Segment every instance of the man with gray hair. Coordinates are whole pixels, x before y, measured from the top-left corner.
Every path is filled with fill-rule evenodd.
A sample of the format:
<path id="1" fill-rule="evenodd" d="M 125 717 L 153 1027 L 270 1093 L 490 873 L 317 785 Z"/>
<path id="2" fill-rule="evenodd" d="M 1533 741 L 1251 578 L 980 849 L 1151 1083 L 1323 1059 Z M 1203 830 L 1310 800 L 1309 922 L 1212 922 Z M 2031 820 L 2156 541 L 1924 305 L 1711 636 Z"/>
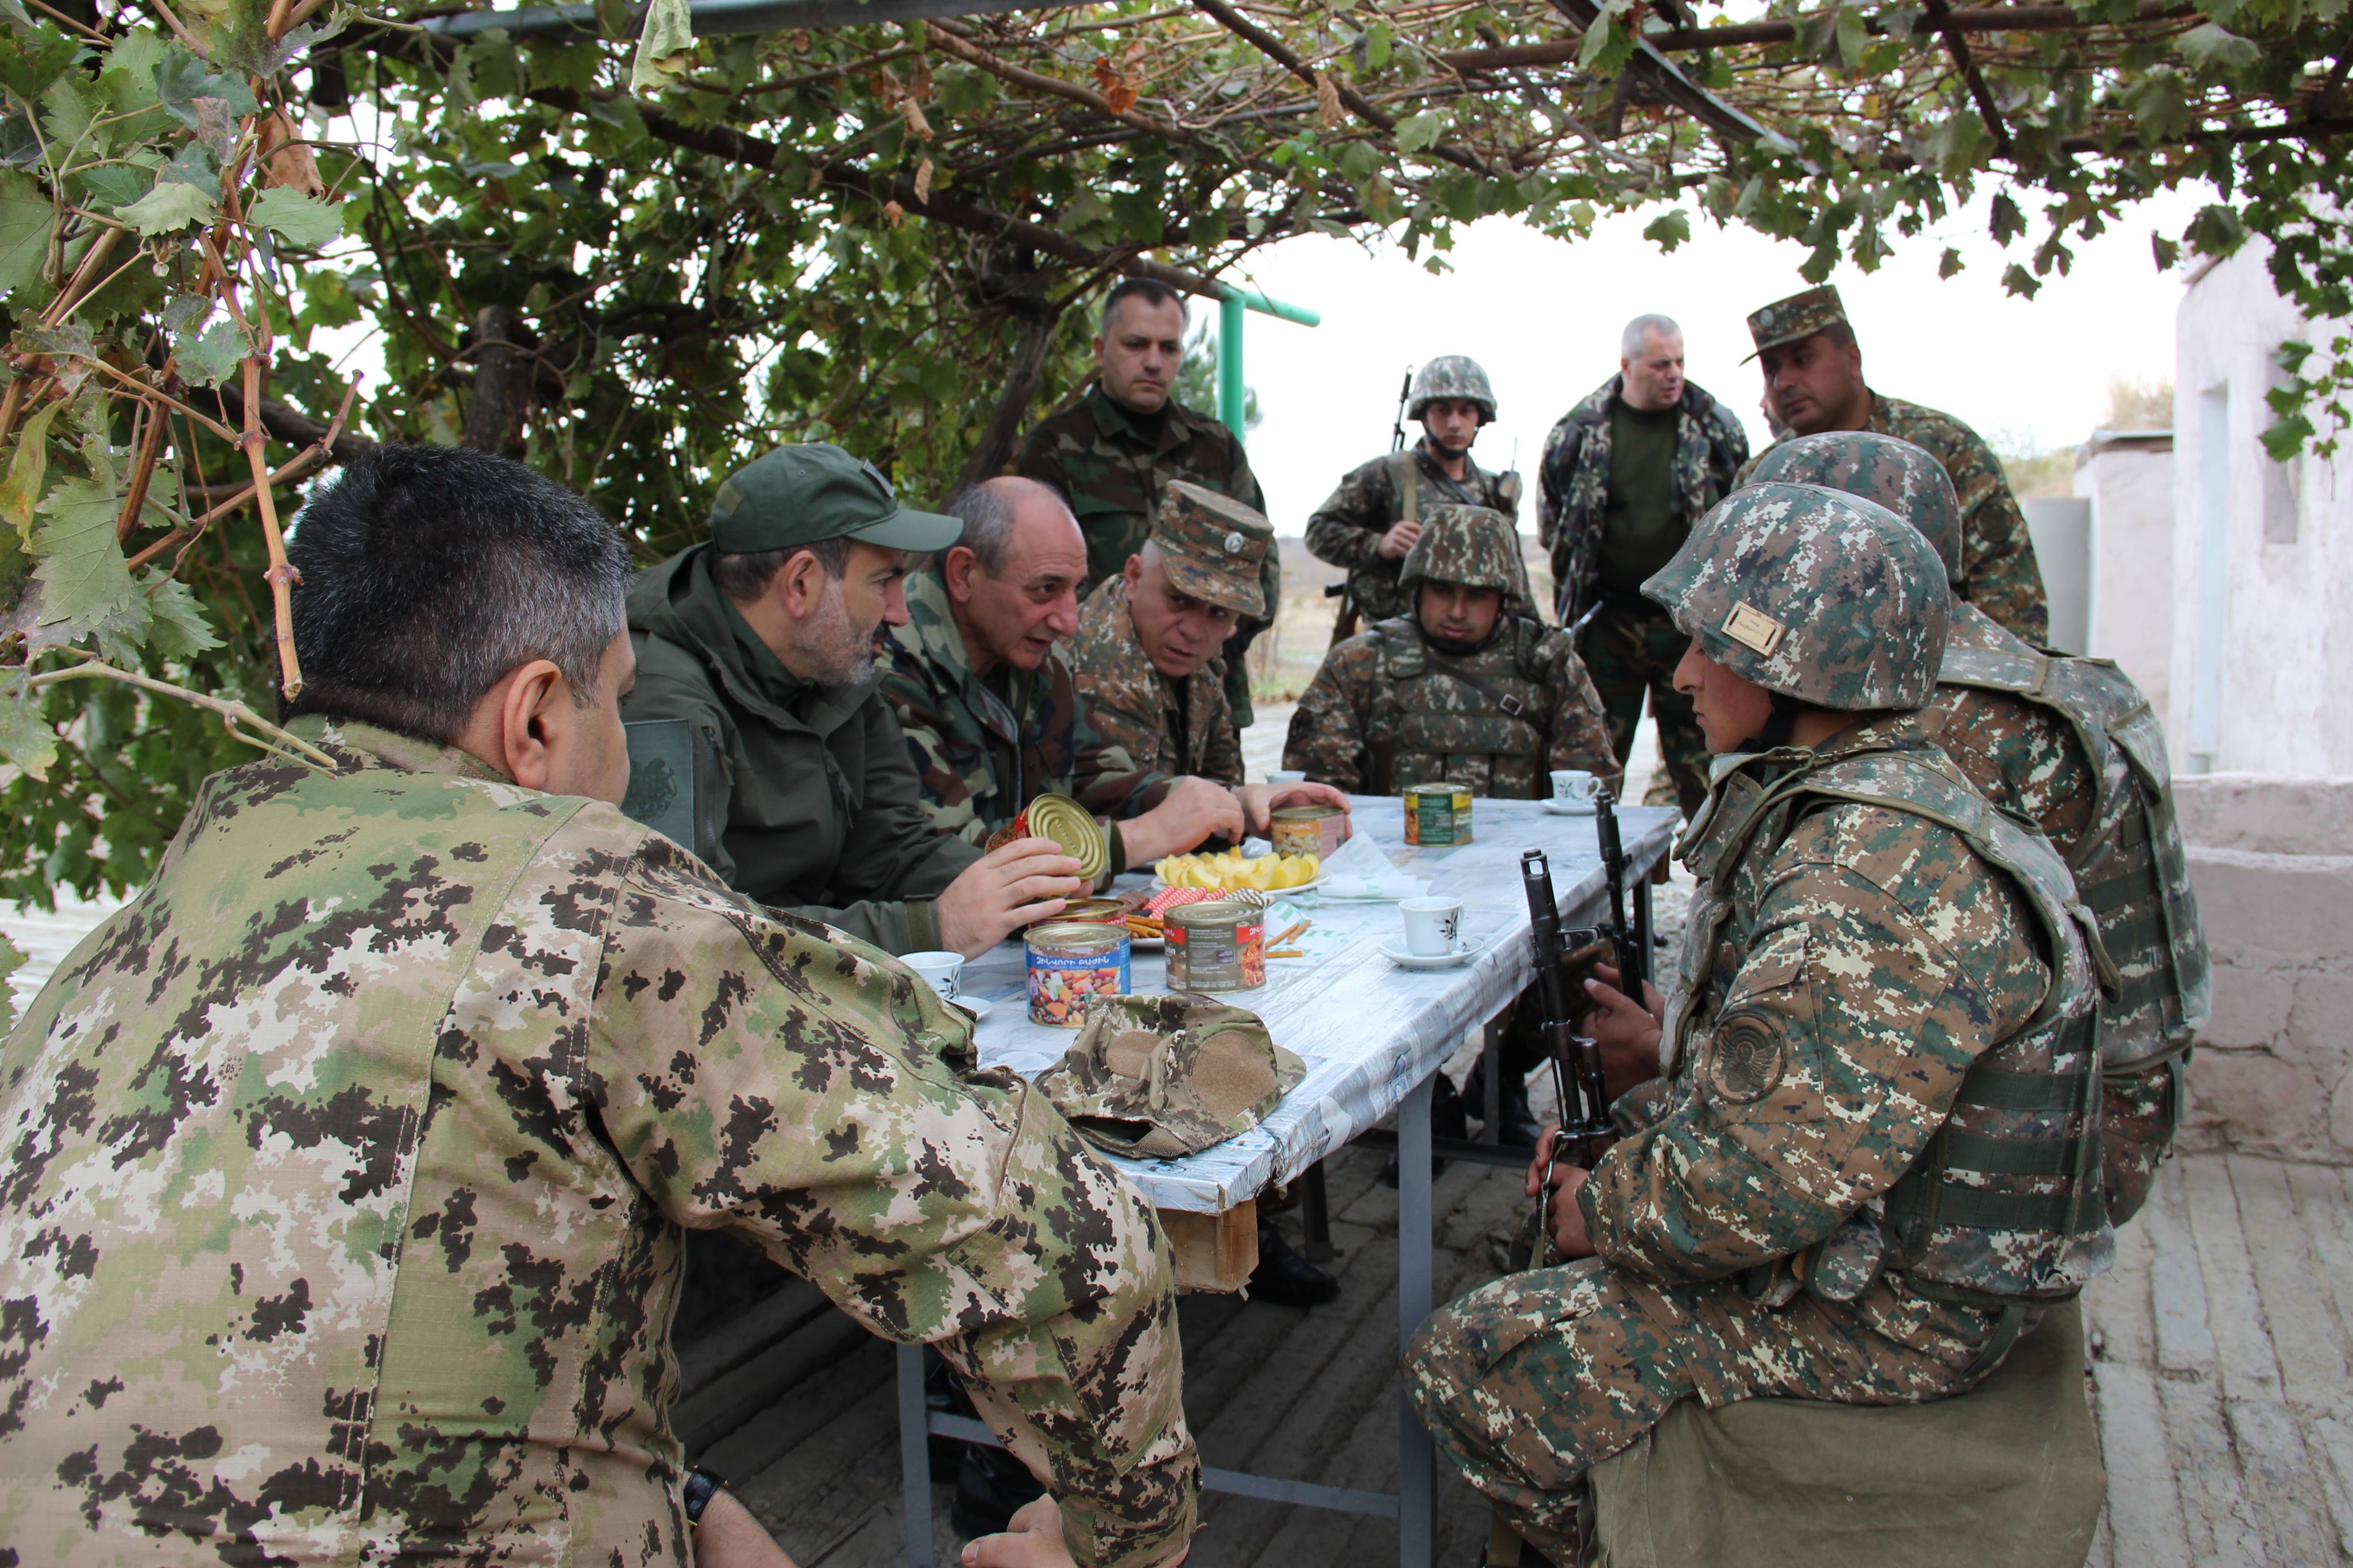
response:
<path id="1" fill-rule="evenodd" d="M 1733 411 L 1685 378 L 1683 339 L 1677 322 L 1661 314 L 1643 314 L 1628 322 L 1623 333 L 1620 371 L 1556 425 L 1546 440 L 1539 471 L 1538 536 L 1550 553 L 1557 610 L 1563 626 L 1578 626 L 1578 652 L 1605 706 L 1615 755 L 1625 764 L 1648 697 L 1674 796 L 1688 816 L 1706 794 L 1706 754 L 1687 698 L 1675 691 L 1672 674 L 1688 642 L 1660 610 L 1641 596 L 1640 584 L 1673 557 L 1694 522 L 1728 491 L 1749 453 L 1746 433 Z"/>

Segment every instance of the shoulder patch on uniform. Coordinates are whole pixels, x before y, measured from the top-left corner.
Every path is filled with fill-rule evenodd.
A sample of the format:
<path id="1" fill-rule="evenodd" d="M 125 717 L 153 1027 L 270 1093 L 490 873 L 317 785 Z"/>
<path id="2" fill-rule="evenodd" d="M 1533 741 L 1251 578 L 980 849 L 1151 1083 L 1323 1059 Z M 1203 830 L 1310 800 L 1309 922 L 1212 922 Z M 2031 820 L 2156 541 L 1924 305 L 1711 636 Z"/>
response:
<path id="1" fill-rule="evenodd" d="M 1773 1013 L 1757 1011 L 1729 1013 L 1717 1020 L 1709 1054 L 1709 1074 L 1719 1097 L 1735 1104 L 1749 1104 L 1768 1095 L 1781 1081 L 1787 1068 L 1786 1040 L 1782 1018 Z"/>
<path id="2" fill-rule="evenodd" d="M 1736 603 L 1720 628 L 1725 635 L 1761 656 L 1769 658 L 1786 636 L 1787 628 L 1779 620 L 1744 603 Z"/>

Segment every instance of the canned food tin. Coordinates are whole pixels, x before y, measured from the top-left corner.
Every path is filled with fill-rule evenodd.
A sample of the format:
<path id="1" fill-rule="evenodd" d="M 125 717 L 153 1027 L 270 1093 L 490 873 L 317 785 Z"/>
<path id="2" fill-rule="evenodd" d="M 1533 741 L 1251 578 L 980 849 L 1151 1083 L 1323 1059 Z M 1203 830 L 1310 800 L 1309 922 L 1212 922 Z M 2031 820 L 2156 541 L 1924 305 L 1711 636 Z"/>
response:
<path id="1" fill-rule="evenodd" d="M 1202 902 L 1174 906 L 1165 913 L 1166 984 L 1170 991 L 1228 992 L 1257 988 L 1266 981 L 1263 910 L 1242 903 Z"/>
<path id="2" fill-rule="evenodd" d="M 1031 1021 L 1048 1026 L 1076 1028 L 1083 1024 L 1086 1006 L 1091 997 L 1123 994 L 1130 990 L 1130 941 L 1124 925 L 1058 921 L 1031 929 L 1026 935 L 1028 998 Z"/>
<path id="3" fill-rule="evenodd" d="M 1294 856 L 1311 854 L 1328 858 L 1350 835 L 1349 816 L 1344 809 L 1329 805 L 1313 805 L 1280 808 L 1271 814 L 1271 839 L 1277 853 Z"/>
<path id="4" fill-rule="evenodd" d="M 1100 924 L 1124 923 L 1127 906 L 1123 900 L 1113 898 L 1090 898 L 1071 900 L 1054 920 L 1059 922 L 1095 923 Z"/>
<path id="5" fill-rule="evenodd" d="M 1466 785 L 1442 783 L 1410 785 L 1404 792 L 1404 836 L 1407 844 L 1423 847 L 1451 847 L 1472 843 L 1472 798 Z"/>

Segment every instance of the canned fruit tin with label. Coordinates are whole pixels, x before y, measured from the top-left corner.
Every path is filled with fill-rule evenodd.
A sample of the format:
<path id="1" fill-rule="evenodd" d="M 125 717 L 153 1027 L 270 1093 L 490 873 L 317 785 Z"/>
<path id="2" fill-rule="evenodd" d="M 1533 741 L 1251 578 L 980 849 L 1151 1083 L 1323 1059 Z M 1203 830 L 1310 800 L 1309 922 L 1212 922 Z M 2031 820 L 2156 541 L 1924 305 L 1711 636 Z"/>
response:
<path id="1" fill-rule="evenodd" d="M 1031 1021 L 1047 1026 L 1076 1028 L 1082 1025 L 1087 1004 L 1092 997 L 1123 994 L 1130 990 L 1130 941 L 1124 926 L 1065 921 L 1033 928 L 1026 936 L 1028 999 Z"/>
<path id="2" fill-rule="evenodd" d="M 1240 903 L 1207 902 L 1177 906 L 1166 911 L 1166 984 L 1170 991 L 1228 992 L 1257 988 L 1266 982 L 1263 910 Z"/>
<path id="3" fill-rule="evenodd" d="M 1270 837 L 1275 850 L 1281 855 L 1329 858 L 1350 835 L 1349 815 L 1342 808 L 1327 805 L 1303 805 L 1281 808 L 1271 814 Z"/>
<path id="4" fill-rule="evenodd" d="M 1433 847 L 1466 845 L 1472 842 L 1472 799 L 1467 785 L 1441 784 L 1411 785 L 1403 792 L 1405 841 L 1409 845 Z"/>

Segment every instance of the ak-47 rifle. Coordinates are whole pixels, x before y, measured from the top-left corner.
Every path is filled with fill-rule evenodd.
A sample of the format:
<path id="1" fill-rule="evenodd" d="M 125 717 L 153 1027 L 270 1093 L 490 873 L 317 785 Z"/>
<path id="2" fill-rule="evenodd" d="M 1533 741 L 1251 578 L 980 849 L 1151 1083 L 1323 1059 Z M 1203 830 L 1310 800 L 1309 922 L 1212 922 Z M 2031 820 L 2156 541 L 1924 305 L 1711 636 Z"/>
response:
<path id="1" fill-rule="evenodd" d="M 1403 423 L 1409 400 L 1413 375 L 1412 366 L 1409 365 L 1405 371 L 1393 422 L 1392 454 L 1403 449 L 1406 441 Z"/>
<path id="2" fill-rule="evenodd" d="M 1571 997 L 1562 959 L 1593 942 L 1596 932 L 1584 928 L 1565 931 L 1560 922 L 1547 858 L 1540 848 L 1524 851 L 1521 868 L 1532 922 L 1531 935 L 1542 1038 L 1555 1080 L 1562 1123 L 1550 1142 L 1526 1247 L 1528 1267 L 1545 1267 L 1549 1258 L 1551 1229 L 1549 1207 L 1555 1165 L 1563 1160 L 1589 1168 L 1614 1131 L 1599 1049 L 1593 1038 L 1577 1034 L 1576 1019 L 1580 1010 Z"/>
<path id="3" fill-rule="evenodd" d="M 1606 787 L 1598 790 L 1595 799 L 1599 853 L 1608 883 L 1611 916 L 1602 933 L 1614 944 L 1620 992 L 1638 1002 L 1642 1000 L 1644 984 L 1650 977 L 1648 953 L 1628 918 L 1625 889 L 1628 864 L 1614 812 L 1614 795 Z"/>

